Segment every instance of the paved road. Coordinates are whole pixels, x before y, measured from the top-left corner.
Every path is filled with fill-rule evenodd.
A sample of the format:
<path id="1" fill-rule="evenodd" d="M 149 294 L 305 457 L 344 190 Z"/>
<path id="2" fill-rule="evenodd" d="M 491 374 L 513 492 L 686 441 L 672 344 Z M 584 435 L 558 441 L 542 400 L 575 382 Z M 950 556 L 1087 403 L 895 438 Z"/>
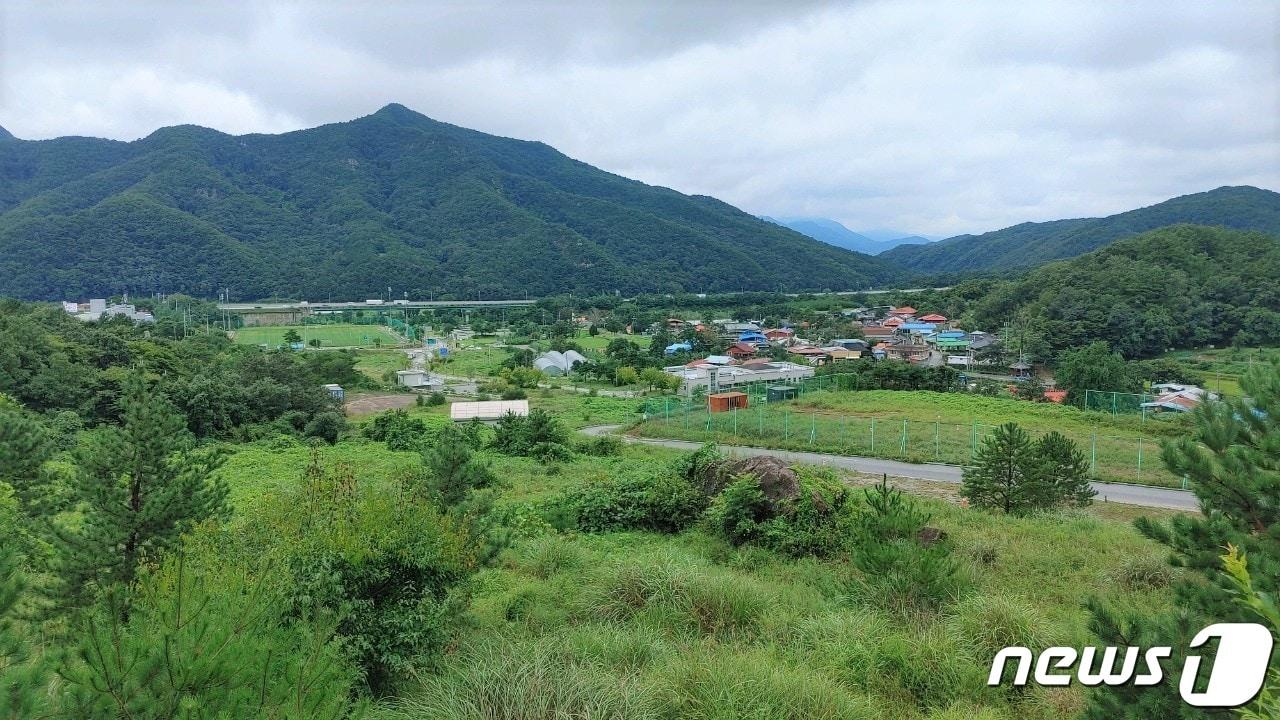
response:
<path id="1" fill-rule="evenodd" d="M 810 452 L 767 449 L 744 446 L 720 445 L 721 449 L 731 455 L 743 456 L 772 455 L 791 461 L 815 465 L 826 465 L 871 474 L 884 474 L 938 482 L 961 483 L 963 470 L 960 466 L 941 464 L 916 464 L 884 459 Z M 1094 481 L 1092 485 L 1098 493 L 1096 500 L 1151 507 L 1190 511 L 1198 511 L 1198 501 L 1190 491 Z M 622 435 L 623 441 L 696 451 L 701 443 L 676 440 L 645 438 Z M 584 427 L 581 431 L 591 436 L 612 433 L 622 427 L 617 425 Z"/>

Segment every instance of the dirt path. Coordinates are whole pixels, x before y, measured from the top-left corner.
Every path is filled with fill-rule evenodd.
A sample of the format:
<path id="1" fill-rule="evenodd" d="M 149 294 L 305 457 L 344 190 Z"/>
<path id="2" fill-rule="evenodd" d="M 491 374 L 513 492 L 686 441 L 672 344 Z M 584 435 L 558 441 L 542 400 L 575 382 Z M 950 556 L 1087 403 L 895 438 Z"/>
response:
<path id="1" fill-rule="evenodd" d="M 414 404 L 417 396 L 412 394 L 402 393 L 392 394 L 366 395 L 347 400 L 344 404 L 346 414 L 352 416 L 364 415 L 387 410 L 403 408 Z"/>

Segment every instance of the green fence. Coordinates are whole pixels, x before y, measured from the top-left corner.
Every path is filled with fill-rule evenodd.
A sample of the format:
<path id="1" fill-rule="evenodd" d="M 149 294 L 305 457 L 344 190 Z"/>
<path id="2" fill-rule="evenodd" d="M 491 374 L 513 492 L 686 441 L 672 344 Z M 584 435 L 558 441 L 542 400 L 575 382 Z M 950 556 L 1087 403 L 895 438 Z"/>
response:
<path id="1" fill-rule="evenodd" d="M 1141 406 L 1144 403 L 1155 401 L 1155 396 L 1147 394 L 1124 393 L 1108 391 L 1085 390 L 1084 409 L 1114 414 L 1140 414 L 1145 418 L 1149 410 Z"/>
<path id="2" fill-rule="evenodd" d="M 788 402 L 757 403 L 753 397 L 750 408 L 712 413 L 704 406 L 672 398 L 652 399 L 645 404 L 645 420 L 636 428 L 640 435 L 695 441 L 812 451 L 848 455 L 882 457 L 914 462 L 937 462 L 962 465 L 971 462 L 982 442 L 997 426 L 973 422 L 965 424 L 932 422 L 889 416 L 868 417 L 817 412 L 796 412 Z M 1183 482 L 1166 471 L 1160 461 L 1158 445 L 1150 439 L 1093 433 L 1069 435 L 1085 454 L 1094 477 L 1101 480 L 1181 487 Z"/>

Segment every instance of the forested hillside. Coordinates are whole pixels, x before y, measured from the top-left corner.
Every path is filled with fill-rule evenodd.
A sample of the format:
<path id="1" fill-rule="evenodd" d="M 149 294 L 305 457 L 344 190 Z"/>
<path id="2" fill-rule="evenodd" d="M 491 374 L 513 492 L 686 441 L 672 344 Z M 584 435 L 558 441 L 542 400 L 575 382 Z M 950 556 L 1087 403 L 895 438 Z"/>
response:
<path id="1" fill-rule="evenodd" d="M 961 235 L 931 244 L 901 246 L 885 252 L 882 256 L 916 271 L 928 273 L 953 273 L 1034 266 L 1058 259 L 1074 257 L 1097 249 L 1117 240 L 1161 227 L 1182 223 L 1260 231 L 1280 236 L 1280 194 L 1259 188 L 1245 186 L 1219 188 L 1211 191 L 1178 197 L 1155 205 L 1101 218 L 1070 219 L 1036 223 L 1025 223 L 979 235 Z"/>
<path id="2" fill-rule="evenodd" d="M 997 328 L 1017 316 L 1027 317 L 1050 351 L 1056 352 L 1103 339 L 1127 357 L 1148 357 L 1174 348 L 1237 344 L 1252 346 L 1280 344 L 1280 238 L 1260 233 L 1179 224 L 1150 232 L 1074 259 L 1046 265 L 1013 282 L 996 283 L 978 297 L 970 309 L 977 326 Z"/>
<path id="3" fill-rule="evenodd" d="M 47 299 L 118 293 L 180 292 L 211 298 L 226 286 L 236 298 L 290 297 L 349 299 L 376 297 L 390 286 L 394 295 L 487 296 L 581 292 L 771 289 L 854 289 L 888 281 L 900 272 L 892 263 L 838 249 L 747 214 L 713 198 L 688 195 L 622 178 L 569 158 L 544 144 L 501 138 L 435 121 L 396 104 L 365 118 L 286 134 L 233 136 L 197 126 L 168 127 L 132 143 L 73 137 L 35 142 L 0 135 L 0 296 Z"/>

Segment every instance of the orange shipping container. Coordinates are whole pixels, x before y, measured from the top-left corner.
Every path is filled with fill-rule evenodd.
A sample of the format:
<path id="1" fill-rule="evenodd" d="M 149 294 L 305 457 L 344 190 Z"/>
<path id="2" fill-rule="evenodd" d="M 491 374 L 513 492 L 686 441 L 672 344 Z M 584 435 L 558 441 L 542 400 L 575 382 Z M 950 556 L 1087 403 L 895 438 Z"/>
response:
<path id="1" fill-rule="evenodd" d="M 714 394 L 708 395 L 708 405 L 710 412 L 724 412 L 733 409 L 744 409 L 748 407 L 748 397 L 745 393 L 739 392 L 723 392 Z"/>

